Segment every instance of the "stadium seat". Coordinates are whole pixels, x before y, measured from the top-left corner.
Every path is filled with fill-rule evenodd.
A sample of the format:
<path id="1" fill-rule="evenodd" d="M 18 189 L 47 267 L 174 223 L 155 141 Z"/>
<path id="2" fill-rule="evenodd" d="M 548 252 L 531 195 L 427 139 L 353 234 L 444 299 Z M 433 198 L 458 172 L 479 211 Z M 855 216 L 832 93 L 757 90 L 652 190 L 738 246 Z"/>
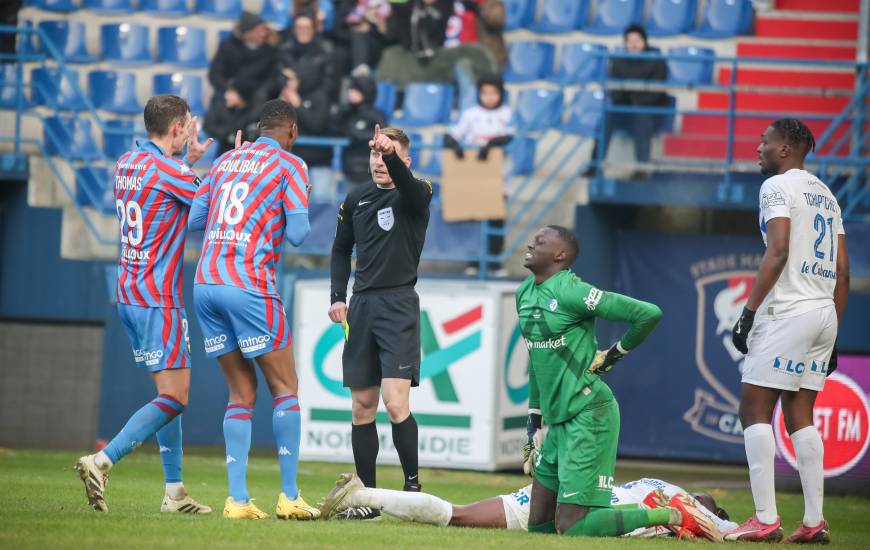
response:
<path id="1" fill-rule="evenodd" d="M 517 128 L 521 131 L 543 131 L 554 127 L 558 125 L 563 106 L 563 96 L 560 90 L 545 88 L 523 90 L 519 92 L 514 112 Z"/>
<path id="2" fill-rule="evenodd" d="M 36 45 L 36 34 L 28 33 L 20 33 L 17 37 L 16 54 L 24 61 L 34 61 L 41 60 L 44 56 L 40 54 Z M 20 20 L 18 26 L 30 29 L 34 28 L 33 22 L 29 20 Z"/>
<path id="3" fill-rule="evenodd" d="M 670 56 L 677 56 L 697 58 L 697 61 L 685 59 L 668 59 L 668 80 L 674 83 L 696 85 L 712 83 L 715 58 L 715 51 L 711 49 L 690 46 L 671 48 L 668 52 Z"/>
<path id="4" fill-rule="evenodd" d="M 225 29 L 227 30 L 220 30 L 218 33 L 218 42 L 219 44 L 226 40 L 228 38 L 233 35 L 233 30 L 229 29 Z"/>
<path id="5" fill-rule="evenodd" d="M 91 72 L 88 76 L 90 98 L 96 108 L 119 114 L 136 114 L 142 112 L 143 108 L 139 103 L 136 93 L 136 73 L 98 70 Z"/>
<path id="6" fill-rule="evenodd" d="M 621 34 L 628 25 L 642 22 L 644 4 L 642 0 L 597 0 L 595 20 L 581 30 L 589 33 L 610 35 Z"/>
<path id="7" fill-rule="evenodd" d="M 733 37 L 739 34 L 745 25 L 746 19 L 745 10 L 751 9 L 748 0 L 707 0 L 702 22 L 699 28 L 689 34 L 696 37 L 716 39 Z"/>
<path id="8" fill-rule="evenodd" d="M 421 83 L 411 83 L 406 86 L 402 115 L 396 118 L 397 123 L 412 127 L 448 123 L 453 97 L 453 87 L 447 84 L 427 82 Z"/>
<path id="9" fill-rule="evenodd" d="M 557 34 L 570 32 L 585 25 L 588 18 L 588 5 L 587 0 L 542 0 L 541 12 L 537 22 L 531 26 L 531 30 L 539 33 L 550 34 Z"/>
<path id="10" fill-rule="evenodd" d="M 504 0 L 506 14 L 505 27 L 504 31 L 509 31 L 527 27 L 533 23 L 535 12 L 535 0 Z"/>
<path id="11" fill-rule="evenodd" d="M 505 82 L 528 82 L 546 78 L 550 76 L 552 69 L 554 53 L 554 47 L 552 43 L 536 41 L 516 41 L 509 44 L 508 55 L 508 65 L 503 74 Z"/>
<path id="12" fill-rule="evenodd" d="M 89 165 L 76 168 L 75 191 L 75 199 L 78 206 L 95 208 L 105 215 L 115 212 L 115 201 L 111 179 L 112 175 L 111 170 L 106 167 Z"/>
<path id="13" fill-rule="evenodd" d="M 208 60 L 206 54 L 205 30 L 197 27 L 183 26 L 175 27 L 162 27 L 158 29 L 157 54 L 158 61 L 182 67 L 197 68 L 208 68 Z"/>
<path id="14" fill-rule="evenodd" d="M 33 6 L 46 11 L 50 11 L 62 13 L 65 13 L 77 11 L 79 8 L 73 0 L 35 0 L 32 4 Z"/>
<path id="15" fill-rule="evenodd" d="M 108 14 L 119 14 L 130 13 L 135 11 L 131 0 L 83 0 L 83 8 L 93 12 Z"/>
<path id="16" fill-rule="evenodd" d="M 13 63 L 0 64 L 0 109 L 13 109 L 17 108 L 18 92 L 17 86 L 18 78 L 18 65 Z M 27 96 L 27 88 L 22 79 L 22 86 L 21 90 L 23 107 L 30 107 L 30 102 Z"/>
<path id="17" fill-rule="evenodd" d="M 332 0 L 319 0 L 319 9 L 323 11 L 325 15 L 324 24 L 324 31 L 332 31 L 334 27 L 335 19 L 335 8 Z"/>
<path id="18" fill-rule="evenodd" d="M 375 107 L 383 112 L 386 116 L 388 120 L 391 119 L 395 110 L 397 98 L 397 91 L 396 86 L 394 83 L 382 81 L 378 81 L 376 94 Z"/>
<path id="19" fill-rule="evenodd" d="M 189 15 L 189 11 L 186 0 L 139 0 L 139 10 L 147 12 L 153 15 L 161 17 L 180 17 Z"/>
<path id="20" fill-rule="evenodd" d="M 292 17 L 292 0 L 263 0 L 260 16 L 262 18 L 279 29 L 283 29 L 287 27 Z"/>
<path id="21" fill-rule="evenodd" d="M 516 176 L 532 174 L 534 170 L 537 140 L 527 136 L 516 136 L 507 147 L 508 157 L 511 163 L 509 175 Z"/>
<path id="22" fill-rule="evenodd" d="M 31 89 L 33 104 L 44 106 L 54 109 L 77 111 L 86 109 L 84 97 L 76 92 L 70 80 L 63 76 L 58 68 L 34 68 L 31 72 Z M 78 71 L 70 71 L 77 84 L 79 81 Z"/>
<path id="23" fill-rule="evenodd" d="M 560 129 L 565 133 L 581 135 L 589 137 L 595 137 L 604 112 L 605 94 L 601 89 L 595 90 L 586 90 L 575 94 L 568 106 L 568 118 Z"/>
<path id="24" fill-rule="evenodd" d="M 126 152 L 131 150 L 134 139 L 134 125 L 133 120 L 119 119 L 113 120 L 105 120 L 104 123 L 107 128 L 114 130 L 123 130 L 126 134 L 116 133 L 103 133 L 103 153 L 110 159 L 117 159 Z"/>
<path id="25" fill-rule="evenodd" d="M 194 12 L 204 16 L 234 20 L 238 19 L 242 12 L 242 0 L 196 0 Z"/>
<path id="26" fill-rule="evenodd" d="M 124 23 L 120 24 L 106 24 L 101 26 L 101 40 L 102 56 L 106 61 L 118 64 L 151 64 L 152 60 L 150 52 L 149 29 L 143 25 Z"/>
<path id="27" fill-rule="evenodd" d="M 606 57 L 607 47 L 601 44 L 593 43 L 568 43 L 563 45 L 560 51 L 560 58 L 556 72 L 551 80 L 563 84 L 581 84 L 593 81 L 598 81 L 606 76 Z"/>
<path id="28" fill-rule="evenodd" d="M 93 160 L 99 158 L 100 154 L 91 131 L 91 120 L 77 117 L 62 117 L 48 117 L 44 119 L 43 136 L 43 144 L 47 155 L 59 155 L 70 160 Z"/>
<path id="29" fill-rule="evenodd" d="M 177 95 L 187 100 L 192 114 L 199 116 L 204 115 L 206 110 L 203 101 L 203 80 L 201 76 L 195 74 L 183 73 L 167 73 L 155 74 L 153 78 L 153 92 L 155 95 L 164 94 L 172 94 Z"/>
<path id="30" fill-rule="evenodd" d="M 87 50 L 85 26 L 82 22 L 63 20 L 40 21 L 38 27 L 66 62 L 71 63 L 91 63 L 95 61 L 95 57 L 90 55 Z M 42 53 L 48 54 L 48 48 L 40 42 L 40 49 Z"/>
<path id="31" fill-rule="evenodd" d="M 695 20 L 696 6 L 695 0 L 650 0 L 648 6 L 647 20 L 645 28 L 648 36 L 673 36 L 685 33 L 693 26 Z"/>

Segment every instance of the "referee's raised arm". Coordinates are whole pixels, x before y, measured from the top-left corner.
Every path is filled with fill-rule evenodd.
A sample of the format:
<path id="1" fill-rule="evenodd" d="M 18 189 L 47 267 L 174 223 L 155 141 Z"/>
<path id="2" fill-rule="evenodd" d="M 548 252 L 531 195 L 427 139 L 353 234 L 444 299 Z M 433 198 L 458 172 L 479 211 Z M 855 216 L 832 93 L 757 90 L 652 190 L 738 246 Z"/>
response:
<path id="1" fill-rule="evenodd" d="M 428 208 L 433 194 L 432 184 L 426 180 L 415 178 L 409 167 L 395 151 L 395 142 L 387 136 L 380 133 L 380 126 L 376 124 L 374 137 L 370 142 L 370 147 L 375 151 L 381 153 L 383 161 L 391 178 L 403 200 L 415 209 L 423 210 Z"/>

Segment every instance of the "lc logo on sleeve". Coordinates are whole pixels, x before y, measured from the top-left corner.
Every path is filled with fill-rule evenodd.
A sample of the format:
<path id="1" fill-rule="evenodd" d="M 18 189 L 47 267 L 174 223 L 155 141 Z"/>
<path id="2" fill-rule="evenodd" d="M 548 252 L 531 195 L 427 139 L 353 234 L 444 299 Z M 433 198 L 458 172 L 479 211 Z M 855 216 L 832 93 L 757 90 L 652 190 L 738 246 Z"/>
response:
<path id="1" fill-rule="evenodd" d="M 394 216 L 392 207 L 388 207 L 383 209 L 378 210 L 377 215 L 379 225 L 383 230 L 387 231 L 391 230 L 394 224 Z"/>

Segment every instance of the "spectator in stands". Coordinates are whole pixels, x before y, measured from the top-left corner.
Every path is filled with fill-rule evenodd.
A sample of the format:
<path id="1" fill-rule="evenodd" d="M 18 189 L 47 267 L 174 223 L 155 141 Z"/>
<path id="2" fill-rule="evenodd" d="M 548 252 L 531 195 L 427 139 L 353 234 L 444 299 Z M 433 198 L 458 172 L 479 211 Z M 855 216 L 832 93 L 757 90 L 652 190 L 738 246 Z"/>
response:
<path id="1" fill-rule="evenodd" d="M 336 57 L 344 72 L 350 71 L 355 75 L 369 76 L 373 67 L 377 66 L 385 44 L 391 10 L 390 3 L 386 0 L 337 0 L 335 5 L 336 13 L 335 26 L 331 34 L 336 47 Z"/>
<path id="2" fill-rule="evenodd" d="M 9 0 L 0 3 L 0 25 L 17 26 L 18 20 L 18 12 L 22 5 L 22 0 Z M 13 54 L 16 50 L 16 33 L 0 33 L 0 53 L 7 54 Z M 0 63 L 15 62 L 11 59 L 2 61 Z M 28 38 L 28 35 L 21 35 L 23 40 Z"/>
<path id="3" fill-rule="evenodd" d="M 224 94 L 229 87 L 230 82 L 249 81 L 253 87 L 251 96 L 253 104 L 260 105 L 273 95 L 278 72 L 277 51 L 275 47 L 277 37 L 259 16 L 249 12 L 243 12 L 232 35 L 221 42 L 209 68 L 209 80 L 213 88 L 212 107 L 218 107 L 225 102 Z"/>
<path id="4" fill-rule="evenodd" d="M 324 27 L 326 20 L 326 12 L 320 8 L 319 0 L 293 0 L 292 10 L 292 14 L 309 13 L 314 15 L 317 33 L 321 33 L 324 31 Z"/>
<path id="5" fill-rule="evenodd" d="M 342 168 L 346 183 L 350 186 L 371 181 L 371 177 L 368 171 L 370 150 L 369 143 L 376 124 L 385 127 L 387 123 L 385 114 L 374 106 L 377 91 L 375 82 L 371 77 L 358 76 L 351 79 L 346 98 L 346 106 L 332 115 L 331 128 L 333 134 L 349 138 L 350 144 L 342 151 Z"/>
<path id="6" fill-rule="evenodd" d="M 299 137 L 326 136 L 329 130 L 330 105 L 327 97 L 323 92 L 322 78 L 315 74 L 308 76 L 306 80 L 302 79 L 300 75 L 291 69 L 283 69 L 282 76 L 284 83 L 279 94 L 279 98 L 293 105 L 297 113 L 298 133 Z M 293 148 L 293 153 L 302 158 L 310 168 L 309 175 L 314 194 L 320 195 L 325 185 L 321 168 L 327 168 L 331 165 L 332 149 L 325 147 L 318 147 L 295 144 Z"/>
<path id="7" fill-rule="evenodd" d="M 463 44 L 479 44 L 488 50 L 494 59 L 499 71 L 503 71 L 507 64 L 507 48 L 503 34 L 506 17 L 506 11 L 503 0 L 463 0 L 455 2 L 454 13 L 449 22 L 446 46 L 453 47 Z"/>
<path id="8" fill-rule="evenodd" d="M 459 120 L 444 137 L 444 146 L 454 152 L 458 158 L 464 158 L 463 145 L 478 148 L 478 160 L 486 160 L 489 152 L 493 147 L 503 147 L 512 141 L 513 130 L 511 123 L 513 114 L 509 106 L 504 104 L 505 94 L 502 79 L 497 76 L 488 76 L 478 80 L 478 104 L 463 111 Z M 489 235 L 488 254 L 496 255 L 502 252 L 504 241 L 503 235 Z M 488 269 L 496 277 L 507 276 L 507 272 L 500 264 L 493 262 L 488 265 Z M 467 275 L 473 276 L 478 274 L 478 262 L 470 262 L 465 271 Z M 493 227 L 502 228 L 504 224 L 503 220 L 488 220 Z"/>
<path id="9" fill-rule="evenodd" d="M 650 158 L 650 143 L 656 126 L 662 116 L 653 114 L 608 113 L 606 120 L 606 140 L 604 157 L 614 129 L 619 128 L 627 129 L 633 138 L 636 163 L 647 163 Z M 619 57 L 612 59 L 609 69 L 609 77 L 613 79 L 628 80 L 663 81 L 667 80 L 667 65 L 663 59 L 647 59 L 640 57 Z M 612 104 L 620 106 L 655 107 L 663 107 L 668 105 L 667 94 L 660 92 L 624 90 L 614 90 L 611 94 Z M 653 53 L 658 54 L 660 50 L 649 46 L 645 29 L 639 25 L 629 25 L 623 33 L 625 50 L 634 54 Z"/>
<path id="10" fill-rule="evenodd" d="M 284 31 L 281 42 L 278 47 L 278 58 L 282 69 L 291 69 L 308 88 L 315 83 L 331 98 L 337 93 L 340 82 L 335 72 L 331 45 L 318 36 L 315 15 L 311 12 L 296 13 L 291 27 Z M 284 78 L 282 74 L 280 78 L 282 82 Z"/>
<path id="11" fill-rule="evenodd" d="M 257 126 L 259 115 L 259 108 L 262 104 L 255 101 L 258 83 L 252 80 L 242 79 L 235 79 L 229 82 L 228 87 L 223 94 L 223 101 L 219 102 L 213 101 L 204 121 L 204 130 L 217 141 L 218 155 L 234 148 L 236 132 L 242 130 L 244 140 L 253 141 L 258 137 Z"/>

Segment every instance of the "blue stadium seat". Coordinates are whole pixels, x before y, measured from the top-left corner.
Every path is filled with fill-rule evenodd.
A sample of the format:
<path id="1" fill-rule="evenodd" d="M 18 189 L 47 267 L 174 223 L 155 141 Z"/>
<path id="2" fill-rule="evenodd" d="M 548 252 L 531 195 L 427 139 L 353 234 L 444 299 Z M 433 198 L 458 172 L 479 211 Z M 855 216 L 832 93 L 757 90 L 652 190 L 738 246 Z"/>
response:
<path id="1" fill-rule="evenodd" d="M 242 14 L 242 0 L 196 0 L 194 11 L 198 14 L 211 17 L 236 20 Z"/>
<path id="2" fill-rule="evenodd" d="M 334 27 L 335 19 L 335 8 L 332 0 L 319 0 L 319 9 L 323 11 L 325 15 L 324 24 L 324 31 L 332 31 Z"/>
<path id="3" fill-rule="evenodd" d="M 58 117 L 48 117 L 44 119 L 43 134 L 43 143 L 47 155 L 59 155 L 71 160 L 94 160 L 100 157 L 100 152 L 97 147 L 91 129 L 91 121 L 85 118 L 60 116 Z"/>
<path id="4" fill-rule="evenodd" d="M 78 205 L 84 207 L 92 207 L 104 214 L 110 214 L 115 212 L 115 201 L 112 182 L 112 171 L 106 167 L 89 165 L 76 168 L 75 193 L 75 200 Z"/>
<path id="5" fill-rule="evenodd" d="M 158 29 L 157 56 L 158 61 L 182 67 L 197 68 L 208 68 L 208 60 L 206 54 L 206 42 L 205 30 L 201 28 L 188 26 L 179 26 L 177 27 L 162 27 Z"/>
<path id="6" fill-rule="evenodd" d="M 41 21 L 38 26 L 65 61 L 69 63 L 91 63 L 95 61 L 95 57 L 90 55 L 87 50 L 85 26 L 82 22 L 63 20 Z M 40 51 L 46 54 L 50 53 L 44 44 L 40 44 Z"/>
<path id="7" fill-rule="evenodd" d="M 143 109 L 138 100 L 136 92 L 136 72 L 123 72 L 98 70 L 91 72 L 88 76 L 90 98 L 96 108 L 119 114 L 134 114 L 141 113 Z"/>
<path id="8" fill-rule="evenodd" d="M 61 74 L 60 69 L 42 67 L 31 70 L 31 89 L 33 104 L 44 106 L 55 109 L 78 111 L 86 109 L 86 104 L 82 95 L 77 94 L 71 82 Z M 77 71 L 70 71 L 74 80 L 79 83 L 79 76 Z"/>
<path id="9" fill-rule="evenodd" d="M 603 116 L 606 95 L 601 89 L 595 90 L 586 90 L 575 94 L 568 106 L 568 118 L 561 128 L 562 132 L 590 137 L 597 137 L 597 130 Z"/>
<path id="10" fill-rule="evenodd" d="M 218 33 L 218 42 L 219 44 L 226 40 L 228 38 L 233 35 L 233 30 L 229 29 L 225 29 L 227 30 L 220 30 Z"/>
<path id="11" fill-rule="evenodd" d="M 102 56 L 106 61 L 118 64 L 149 64 L 153 62 L 150 51 L 149 28 L 143 25 L 123 23 L 119 24 L 106 24 L 101 26 L 101 42 Z"/>
<path id="12" fill-rule="evenodd" d="M 581 30 L 589 33 L 610 35 L 621 34 L 628 25 L 642 22 L 644 4 L 642 0 L 597 0 L 597 4 L 595 20 Z"/>
<path id="13" fill-rule="evenodd" d="M 153 78 L 153 91 L 154 95 L 169 94 L 177 95 L 187 100 L 192 114 L 199 116 L 203 115 L 206 111 L 203 101 L 203 80 L 201 76 L 193 74 L 180 73 L 167 73 L 155 74 Z"/>
<path id="14" fill-rule="evenodd" d="M 535 14 L 535 0 L 504 0 L 506 14 L 505 27 L 505 31 L 514 30 L 530 26 L 533 22 Z"/>
<path id="15" fill-rule="evenodd" d="M 131 0 L 83 0 L 83 8 L 93 12 L 108 14 L 119 14 L 130 13 L 135 11 Z"/>
<path id="16" fill-rule="evenodd" d="M 520 90 L 514 112 L 517 128 L 522 131 L 541 131 L 556 127 L 560 121 L 563 104 L 563 96 L 560 90 L 545 88 Z"/>
<path id="17" fill-rule="evenodd" d="M 383 81 L 378 81 L 376 94 L 375 107 L 382 111 L 386 115 L 388 120 L 391 119 L 395 110 L 397 99 L 397 89 L 394 83 Z"/>
<path id="18" fill-rule="evenodd" d="M 107 128 L 114 130 L 123 130 L 126 134 L 114 133 L 103 133 L 103 151 L 106 156 L 111 159 L 117 159 L 122 155 L 131 149 L 134 142 L 134 124 L 132 120 L 124 119 L 117 119 L 113 120 L 105 120 L 104 123 Z"/>
<path id="19" fill-rule="evenodd" d="M 752 9 L 748 0 L 708 0 L 701 25 L 697 30 L 689 33 L 693 36 L 703 38 L 729 38 L 738 35 L 743 29 L 747 19 L 744 11 Z"/>
<path id="20" fill-rule="evenodd" d="M 428 82 L 408 84 L 405 89 L 404 103 L 402 109 L 402 115 L 396 118 L 396 122 L 408 126 L 424 126 L 448 122 L 453 98 L 453 87 L 447 84 Z"/>
<path id="21" fill-rule="evenodd" d="M 514 41 L 509 44 L 508 55 L 508 65 L 503 74 L 505 82 L 528 82 L 549 77 L 552 71 L 554 52 L 554 45 L 548 42 L 532 41 Z"/>
<path id="22" fill-rule="evenodd" d="M 647 20 L 645 28 L 648 36 L 674 36 L 687 32 L 693 25 L 695 20 L 696 6 L 695 0 L 650 0 L 648 7 Z"/>
<path id="23" fill-rule="evenodd" d="M 283 29 L 287 27 L 292 17 L 292 0 L 263 0 L 260 15 L 263 19 L 277 27 L 279 29 Z"/>
<path id="24" fill-rule="evenodd" d="M 17 108 L 18 94 L 17 84 L 18 80 L 18 65 L 13 63 L 0 64 L 0 109 L 13 109 Z M 30 107 L 30 102 L 27 95 L 27 88 L 24 84 L 22 78 L 22 86 L 21 90 L 23 107 Z"/>
<path id="25" fill-rule="evenodd" d="M 668 80 L 674 83 L 695 85 L 712 83 L 715 58 L 715 51 L 711 49 L 690 46 L 686 47 L 678 47 L 669 49 L 668 53 L 672 56 L 689 56 L 698 60 L 678 59 L 668 60 Z"/>
<path id="26" fill-rule="evenodd" d="M 589 12 L 587 0 L 542 0 L 541 12 L 537 22 L 531 26 L 531 30 L 539 33 L 552 34 L 566 33 L 582 27 L 586 24 Z"/>
<path id="27" fill-rule="evenodd" d="M 556 73 L 551 80 L 564 84 L 581 84 L 593 81 L 598 81 L 606 76 L 606 57 L 607 47 L 601 44 L 593 43 L 568 43 L 561 46 L 560 57 Z"/>
<path id="28" fill-rule="evenodd" d="M 186 0 L 139 0 L 139 9 L 143 11 L 151 13 L 153 15 L 161 17 L 179 17 L 188 15 L 190 11 L 188 8 Z"/>
<path id="29" fill-rule="evenodd" d="M 73 12 L 79 9 L 78 5 L 72 0 L 35 0 L 32 4 L 33 6 L 43 10 L 64 13 Z"/>
<path id="30" fill-rule="evenodd" d="M 28 33 L 19 33 L 17 37 L 16 54 L 24 61 L 35 61 L 40 60 L 45 57 L 40 54 L 36 45 L 36 34 Z M 30 29 L 34 28 L 33 22 L 29 20 L 20 20 L 18 26 Z"/>
<path id="31" fill-rule="evenodd" d="M 510 175 L 516 176 L 534 173 L 536 147 L 537 143 L 536 139 L 526 136 L 516 136 L 506 148 L 511 165 L 510 168 Z"/>

